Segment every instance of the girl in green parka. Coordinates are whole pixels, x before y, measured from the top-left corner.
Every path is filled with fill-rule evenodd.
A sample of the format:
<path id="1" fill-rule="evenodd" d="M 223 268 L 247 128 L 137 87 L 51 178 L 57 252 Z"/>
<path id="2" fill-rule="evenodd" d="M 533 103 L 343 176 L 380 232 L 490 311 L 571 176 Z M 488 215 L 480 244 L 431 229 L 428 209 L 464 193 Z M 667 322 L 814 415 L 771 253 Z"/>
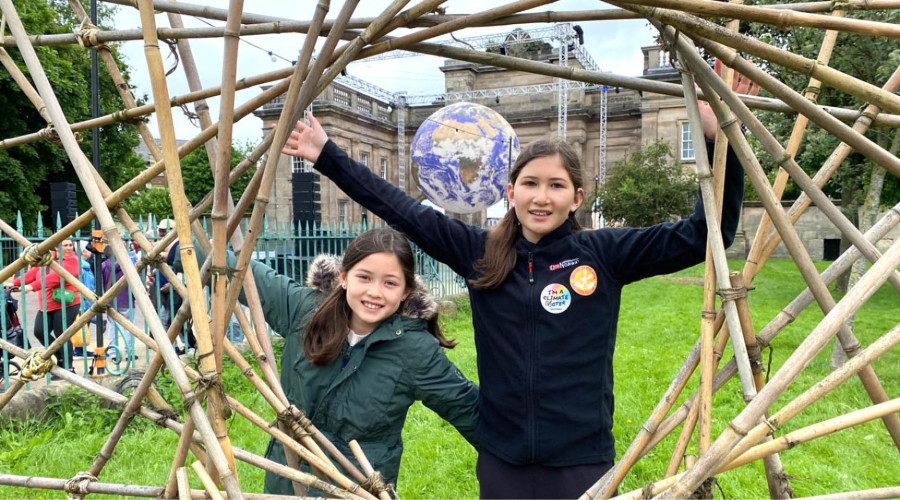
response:
<path id="1" fill-rule="evenodd" d="M 418 400 L 449 422 L 473 445 L 477 411 L 478 389 L 448 359 L 441 348 L 451 348 L 457 343 L 442 336 L 437 321 L 437 307 L 415 278 L 415 259 L 406 236 L 388 227 L 365 232 L 348 245 L 342 260 L 317 258 L 309 272 L 306 288 L 259 262 L 251 263 L 266 320 L 273 329 L 286 337 L 280 378 L 288 400 L 302 410 L 340 451 L 353 461 L 347 442 L 356 439 L 375 469 L 381 472 L 387 483 L 397 482 L 402 450 L 401 432 L 410 406 Z M 290 481 L 267 471 L 264 484 L 266 493 L 294 494 Z M 265 457 L 286 464 L 282 444 L 271 440 Z"/>

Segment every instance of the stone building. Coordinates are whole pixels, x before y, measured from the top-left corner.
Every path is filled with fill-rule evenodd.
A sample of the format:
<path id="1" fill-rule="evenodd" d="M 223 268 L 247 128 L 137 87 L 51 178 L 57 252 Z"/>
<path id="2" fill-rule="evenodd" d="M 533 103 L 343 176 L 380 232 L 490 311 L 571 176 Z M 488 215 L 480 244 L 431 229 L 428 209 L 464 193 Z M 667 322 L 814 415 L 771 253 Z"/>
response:
<path id="1" fill-rule="evenodd" d="M 398 153 L 398 105 L 381 96 L 334 82 L 313 102 L 312 109 L 331 138 L 354 158 L 396 185 L 401 185 Z M 640 148 L 642 142 L 665 138 L 675 147 L 679 147 L 683 139 L 690 146 L 689 136 L 683 137 L 682 124 L 687 122 L 686 112 L 681 99 L 655 95 L 645 95 L 630 89 L 610 89 L 608 96 L 608 119 L 607 164 L 612 165 L 628 152 Z M 599 182 L 600 128 L 600 89 L 577 89 L 568 91 L 567 139 L 576 149 L 591 177 L 583 181 L 590 191 Z M 556 92 L 478 100 L 499 113 L 513 126 L 522 146 L 540 137 L 555 136 L 558 129 Z M 441 69 L 445 76 L 445 92 L 453 92 L 555 83 L 554 78 L 502 68 L 447 59 Z M 373 217 L 338 190 L 326 179 L 321 179 L 322 222 L 352 224 L 375 221 Z M 309 170 L 302 160 L 283 156 L 278 164 L 277 180 L 268 209 L 269 220 L 287 221 L 292 219 L 292 189 L 290 181 L 292 172 Z M 419 125 L 445 102 L 440 98 L 428 104 L 403 107 L 406 149 L 405 189 L 411 196 L 422 199 L 408 155 L 408 146 Z M 661 58 L 659 47 L 644 47 L 643 51 L 645 64 L 644 77 L 678 82 L 680 76 Z M 527 43 L 517 56 L 558 64 L 558 56 L 548 44 L 541 42 Z M 254 113 L 263 120 L 263 130 L 266 134 L 278 119 L 282 105 L 280 98 Z M 453 214 L 469 223 L 484 224 L 484 212 L 466 215 Z M 570 56 L 568 64 L 581 67 L 576 59 Z M 690 163 L 692 157 L 681 157 Z"/>
<path id="2" fill-rule="evenodd" d="M 425 199 L 417 185 L 409 154 L 409 145 L 419 125 L 447 101 L 439 98 L 429 103 L 402 107 L 404 124 L 402 131 L 406 159 L 402 183 L 398 151 L 400 110 L 396 100 L 388 99 L 384 94 L 334 82 L 312 103 L 312 109 L 330 137 L 354 158 L 419 200 Z M 610 168 L 628 153 L 638 150 L 642 144 L 664 139 L 672 146 L 673 154 L 691 169 L 694 155 L 683 98 L 611 87 L 608 91 L 607 164 Z M 587 191 L 593 190 L 600 180 L 600 88 L 575 88 L 568 91 L 567 141 L 575 147 L 590 177 L 583 180 Z M 512 125 L 522 146 L 540 137 L 556 136 L 558 127 L 557 92 L 507 96 L 475 101 L 496 110 Z M 445 93 L 556 83 L 554 78 L 514 70 L 447 59 L 440 69 L 445 74 Z M 323 177 L 321 183 L 321 213 L 323 222 L 333 224 L 375 223 L 377 219 L 351 200 Z M 282 156 L 278 164 L 277 178 L 268 209 L 269 220 L 289 221 L 293 218 L 291 172 L 311 171 L 311 166 L 298 159 Z M 814 206 L 798 223 L 803 228 L 803 239 L 813 259 L 829 257 L 839 235 L 834 227 Z M 658 46 L 642 47 L 644 66 L 642 78 L 680 83 L 680 77 Z M 735 258 L 743 258 L 751 241 L 762 209 L 750 203 L 745 209 L 735 243 L 728 253 Z M 559 57 L 547 43 L 537 42 L 511 47 L 509 55 L 558 64 Z M 281 100 L 276 100 L 254 113 L 263 120 L 264 134 L 276 122 L 281 110 Z M 471 224 L 485 225 L 486 217 L 483 212 L 469 215 L 452 214 Z M 575 57 L 568 57 L 569 65 L 582 67 Z M 788 256 L 782 244 L 775 256 Z"/>

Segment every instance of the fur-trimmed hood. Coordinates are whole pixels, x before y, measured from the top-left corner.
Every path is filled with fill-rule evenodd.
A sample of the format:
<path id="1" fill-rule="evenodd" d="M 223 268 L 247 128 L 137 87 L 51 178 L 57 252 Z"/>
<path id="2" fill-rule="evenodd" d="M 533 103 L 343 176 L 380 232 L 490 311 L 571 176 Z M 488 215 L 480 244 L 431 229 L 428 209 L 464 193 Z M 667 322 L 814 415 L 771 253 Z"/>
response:
<path id="1" fill-rule="evenodd" d="M 322 293 L 329 294 L 339 285 L 340 281 L 339 277 L 342 261 L 339 256 L 328 254 L 320 254 L 313 259 L 307 274 L 305 285 Z M 427 286 L 421 275 L 415 275 L 416 289 L 408 295 L 407 299 L 402 303 L 398 312 L 404 316 L 429 320 L 435 317 L 438 312 L 438 303 L 427 290 Z"/>

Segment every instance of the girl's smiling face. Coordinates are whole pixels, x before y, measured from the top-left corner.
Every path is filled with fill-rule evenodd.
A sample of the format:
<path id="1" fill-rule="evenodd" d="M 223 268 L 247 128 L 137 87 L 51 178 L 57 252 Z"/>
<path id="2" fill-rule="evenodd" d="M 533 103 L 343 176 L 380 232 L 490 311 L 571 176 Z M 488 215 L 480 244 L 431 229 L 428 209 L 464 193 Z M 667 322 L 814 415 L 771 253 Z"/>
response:
<path id="1" fill-rule="evenodd" d="M 357 335 L 365 335 L 372 332 L 381 322 L 396 312 L 409 293 L 403 271 L 397 256 L 389 252 L 380 252 L 369 255 L 361 260 L 346 272 L 340 272 L 341 286 L 346 289 L 346 300 L 352 312 L 350 327 Z"/>
<path id="2" fill-rule="evenodd" d="M 532 243 L 536 243 L 544 236 L 562 225 L 569 216 L 573 212 L 583 203 L 584 193 L 582 188 L 575 188 L 571 178 L 559 155 L 535 157 L 522 167 L 514 184 L 507 185 L 507 192 L 510 205 L 514 207 L 516 216 L 522 227 L 523 236 Z"/>

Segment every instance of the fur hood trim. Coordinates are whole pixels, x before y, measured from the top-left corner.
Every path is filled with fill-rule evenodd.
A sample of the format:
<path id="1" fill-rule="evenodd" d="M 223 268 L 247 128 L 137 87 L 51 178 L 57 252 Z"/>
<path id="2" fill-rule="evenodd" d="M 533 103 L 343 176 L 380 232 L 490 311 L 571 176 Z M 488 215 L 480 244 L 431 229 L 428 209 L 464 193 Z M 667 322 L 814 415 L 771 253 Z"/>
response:
<path id="1" fill-rule="evenodd" d="M 342 258 L 329 254 L 320 254 L 313 259 L 306 277 L 305 285 L 321 293 L 330 294 L 340 283 L 339 275 L 342 263 Z M 409 294 L 406 300 L 402 302 L 398 313 L 404 316 L 429 320 L 435 317 L 439 311 L 437 302 L 428 291 L 425 281 L 420 275 L 416 275 L 416 289 Z"/>

